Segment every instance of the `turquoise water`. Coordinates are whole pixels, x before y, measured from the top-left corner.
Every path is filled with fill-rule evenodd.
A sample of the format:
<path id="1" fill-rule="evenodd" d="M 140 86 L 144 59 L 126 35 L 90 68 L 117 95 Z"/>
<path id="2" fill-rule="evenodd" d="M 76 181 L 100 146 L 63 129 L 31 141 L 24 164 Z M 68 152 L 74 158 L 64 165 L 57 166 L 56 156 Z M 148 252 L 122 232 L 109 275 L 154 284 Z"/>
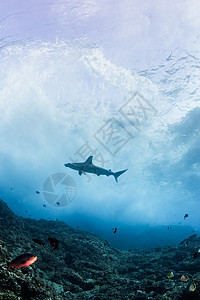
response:
<path id="1" fill-rule="evenodd" d="M 81 2 L 43 1 L 8 1 L 0 4 L 0 109 L 1 113 L 0 132 L 0 196 L 17 215 L 38 219 L 63 220 L 71 226 L 100 234 L 118 248 L 145 248 L 167 244 L 175 244 L 199 229 L 199 184 L 200 168 L 199 145 L 199 118 L 200 114 L 199 101 L 199 33 L 198 2 L 167 2 L 124 1 Z M 129 169 L 119 179 L 118 183 L 111 177 L 91 175 L 80 175 L 75 171 L 64 167 L 65 163 L 86 160 L 89 155 L 94 155 L 94 164 L 115 171 Z M 63 174 L 71 179 L 63 186 L 59 187 L 60 180 L 52 183 L 51 196 L 46 194 L 54 174 Z M 108 135 L 104 137 L 102 129 L 105 125 L 118 131 L 117 137 Z M 112 230 L 113 226 L 119 228 L 115 236 Z M 190 215 L 184 220 L 184 214 Z"/>

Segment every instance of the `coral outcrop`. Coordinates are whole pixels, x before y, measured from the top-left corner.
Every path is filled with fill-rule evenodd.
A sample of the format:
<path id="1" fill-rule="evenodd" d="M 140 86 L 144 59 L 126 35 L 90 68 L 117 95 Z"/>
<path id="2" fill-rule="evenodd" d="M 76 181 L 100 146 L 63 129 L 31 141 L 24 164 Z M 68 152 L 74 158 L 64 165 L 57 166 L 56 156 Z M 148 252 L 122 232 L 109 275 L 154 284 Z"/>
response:
<path id="1" fill-rule="evenodd" d="M 200 299 L 200 257 L 194 258 L 194 252 L 200 245 L 200 238 L 194 235 L 183 241 L 179 245 L 160 248 L 149 249 L 144 251 L 137 250 L 121 251 L 115 249 L 106 241 L 95 235 L 68 227 L 64 222 L 26 219 L 15 215 L 1 199 L 0 201 L 0 300 L 12 299 L 21 300 L 47 299 L 45 300 L 78 299 L 82 300 L 91 299 L 98 300 L 109 299 L 128 300 L 141 299 L 167 300 Z M 6 268 L 6 261 L 10 260 L 21 254 L 28 252 L 39 258 L 33 265 L 20 269 Z M 48 237 L 56 238 L 60 241 L 58 250 L 53 251 L 48 241 Z M 33 237 L 45 242 L 44 247 L 32 241 Z M 180 281 L 181 275 L 188 275 L 189 280 L 185 282 Z M 189 291 L 189 287 L 194 282 L 196 286 L 195 291 Z M 173 272 L 174 276 L 167 279 L 168 272 Z"/>

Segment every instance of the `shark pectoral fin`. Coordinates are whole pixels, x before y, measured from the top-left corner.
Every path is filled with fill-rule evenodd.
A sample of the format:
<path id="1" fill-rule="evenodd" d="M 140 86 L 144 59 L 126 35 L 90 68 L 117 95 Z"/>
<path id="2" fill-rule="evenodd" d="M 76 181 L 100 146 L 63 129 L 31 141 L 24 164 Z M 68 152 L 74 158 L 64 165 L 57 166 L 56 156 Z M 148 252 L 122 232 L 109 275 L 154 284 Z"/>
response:
<path id="1" fill-rule="evenodd" d="M 82 174 L 86 175 L 86 173 L 84 171 L 80 170 L 78 172 L 81 177 Z"/>

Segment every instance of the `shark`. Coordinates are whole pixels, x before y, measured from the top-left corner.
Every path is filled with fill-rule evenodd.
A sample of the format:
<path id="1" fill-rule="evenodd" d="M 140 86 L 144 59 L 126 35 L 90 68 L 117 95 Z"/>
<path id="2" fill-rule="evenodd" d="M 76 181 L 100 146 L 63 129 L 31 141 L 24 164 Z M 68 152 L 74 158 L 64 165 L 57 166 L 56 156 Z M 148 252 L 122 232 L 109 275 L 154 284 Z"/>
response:
<path id="1" fill-rule="evenodd" d="M 111 175 L 114 176 L 116 182 L 118 182 L 118 177 L 128 170 L 129 169 L 127 169 L 120 171 L 115 172 L 111 171 L 111 169 L 108 170 L 97 166 L 93 164 L 92 159 L 93 161 L 93 156 L 89 156 L 85 162 L 81 162 L 69 163 L 64 164 L 64 166 L 70 168 L 74 170 L 77 170 L 79 175 L 85 174 L 86 173 L 90 173 L 95 174 L 98 176 L 102 175 L 111 176 Z"/>

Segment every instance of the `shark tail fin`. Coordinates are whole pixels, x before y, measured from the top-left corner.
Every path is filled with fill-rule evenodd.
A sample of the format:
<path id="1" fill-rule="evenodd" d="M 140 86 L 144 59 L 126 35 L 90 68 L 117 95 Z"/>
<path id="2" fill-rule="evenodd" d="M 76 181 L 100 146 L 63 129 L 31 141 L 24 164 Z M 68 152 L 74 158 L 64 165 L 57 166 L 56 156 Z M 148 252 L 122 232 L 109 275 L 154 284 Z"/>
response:
<path id="1" fill-rule="evenodd" d="M 115 181 L 118 182 L 118 177 L 128 170 L 129 169 L 124 169 L 126 170 L 119 171 L 114 173 Z"/>

